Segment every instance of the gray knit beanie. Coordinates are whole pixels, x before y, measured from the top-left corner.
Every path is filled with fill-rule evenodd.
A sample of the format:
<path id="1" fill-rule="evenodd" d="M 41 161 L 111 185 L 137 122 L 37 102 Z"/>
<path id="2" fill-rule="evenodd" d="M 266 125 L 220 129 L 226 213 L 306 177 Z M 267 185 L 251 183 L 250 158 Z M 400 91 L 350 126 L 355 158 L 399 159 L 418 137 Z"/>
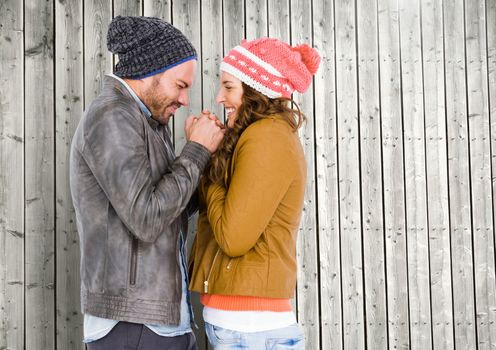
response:
<path id="1" fill-rule="evenodd" d="M 196 51 L 190 41 L 176 28 L 170 24 L 158 18 L 138 16 L 117 16 L 110 23 L 107 35 L 107 48 L 113 53 L 118 55 L 119 61 L 115 67 L 114 74 L 122 78 L 141 79 L 164 71 L 188 60 L 197 58 Z"/>

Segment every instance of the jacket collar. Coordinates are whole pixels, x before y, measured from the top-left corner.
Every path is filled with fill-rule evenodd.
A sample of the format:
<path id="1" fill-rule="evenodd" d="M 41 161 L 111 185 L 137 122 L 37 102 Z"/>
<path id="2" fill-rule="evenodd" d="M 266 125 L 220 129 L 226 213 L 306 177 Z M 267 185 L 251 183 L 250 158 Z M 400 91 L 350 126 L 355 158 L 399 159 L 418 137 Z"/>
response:
<path id="1" fill-rule="evenodd" d="M 115 87 L 125 87 L 120 89 L 122 92 L 132 98 L 138 105 L 140 109 L 146 117 L 148 122 L 153 129 L 155 129 L 160 125 L 156 120 L 152 118 L 152 115 L 150 111 L 132 89 L 124 80 L 117 76 L 113 74 L 109 74 L 105 76 L 105 81 L 111 84 Z"/>

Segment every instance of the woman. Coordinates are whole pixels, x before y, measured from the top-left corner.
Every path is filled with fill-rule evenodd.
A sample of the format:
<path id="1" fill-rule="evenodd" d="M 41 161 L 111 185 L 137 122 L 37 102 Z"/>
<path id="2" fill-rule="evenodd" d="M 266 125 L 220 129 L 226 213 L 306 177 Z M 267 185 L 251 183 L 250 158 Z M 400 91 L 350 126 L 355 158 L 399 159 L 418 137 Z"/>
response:
<path id="1" fill-rule="evenodd" d="M 216 102 L 223 104 L 228 117 L 227 131 L 219 149 L 215 153 L 200 185 L 201 204 L 196 236 L 190 259 L 190 289 L 201 294 L 207 335 L 214 349 L 223 349 L 240 346 L 251 349 L 304 349 L 304 338 L 291 307 L 290 300 L 294 295 L 296 280 L 296 240 L 303 203 L 306 174 L 306 163 L 297 132 L 305 117 L 300 111 L 291 107 L 291 93 L 295 90 L 303 92 L 308 88 L 320 62 L 318 52 L 306 45 L 293 47 L 276 39 L 263 38 L 252 41 L 244 41 L 228 53 L 221 64 L 221 83 Z"/>

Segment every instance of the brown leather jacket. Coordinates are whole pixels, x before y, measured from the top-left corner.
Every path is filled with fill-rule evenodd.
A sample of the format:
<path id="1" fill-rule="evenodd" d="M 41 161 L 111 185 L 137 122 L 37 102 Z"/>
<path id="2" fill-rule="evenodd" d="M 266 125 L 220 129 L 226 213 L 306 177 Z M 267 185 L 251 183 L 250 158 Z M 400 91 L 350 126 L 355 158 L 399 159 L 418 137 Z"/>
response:
<path id="1" fill-rule="evenodd" d="M 296 281 L 296 241 L 303 203 L 306 175 L 306 164 L 302 147 L 297 135 L 284 120 L 276 117 L 271 117 L 256 122 L 248 127 L 241 136 L 236 146 L 230 171 L 231 179 L 228 191 L 219 185 L 210 185 L 206 191 L 205 206 L 200 206 L 196 237 L 192 249 L 190 260 L 190 289 L 200 293 L 285 298 L 293 298 Z"/>

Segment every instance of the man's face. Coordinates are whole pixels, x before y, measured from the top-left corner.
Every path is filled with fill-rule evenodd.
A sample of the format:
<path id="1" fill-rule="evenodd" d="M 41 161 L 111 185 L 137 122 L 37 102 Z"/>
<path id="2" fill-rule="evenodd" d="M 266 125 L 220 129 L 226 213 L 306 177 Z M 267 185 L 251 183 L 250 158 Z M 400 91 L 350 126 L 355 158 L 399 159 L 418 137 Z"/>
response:
<path id="1" fill-rule="evenodd" d="M 182 106 L 187 106 L 189 103 L 188 93 L 193 81 L 197 65 L 196 60 L 189 60 L 162 73 L 143 79 L 145 85 L 140 97 L 151 112 L 153 118 L 162 124 L 167 124 L 171 116 L 174 115 L 175 111 Z"/>

